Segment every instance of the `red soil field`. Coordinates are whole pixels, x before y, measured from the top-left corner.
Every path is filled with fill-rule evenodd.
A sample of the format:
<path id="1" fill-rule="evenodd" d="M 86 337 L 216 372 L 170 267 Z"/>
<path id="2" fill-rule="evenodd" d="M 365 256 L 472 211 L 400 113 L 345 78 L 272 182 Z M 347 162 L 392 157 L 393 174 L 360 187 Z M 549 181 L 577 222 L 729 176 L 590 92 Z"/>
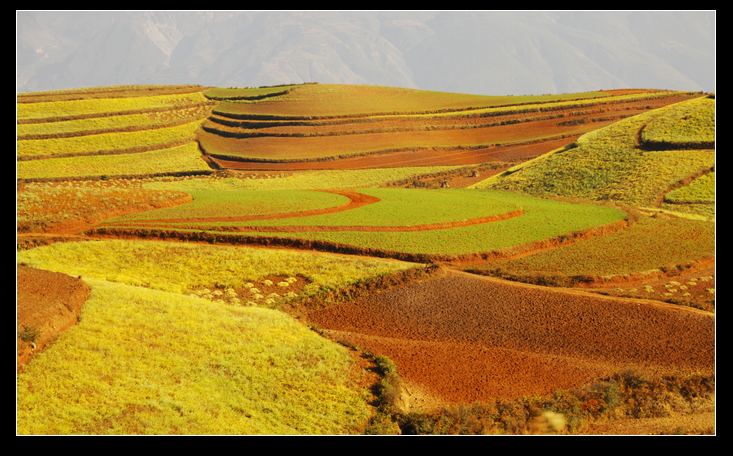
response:
<path id="1" fill-rule="evenodd" d="M 402 378 L 449 403 L 466 403 L 549 393 L 556 389 L 580 386 L 597 377 L 632 368 L 647 375 L 694 373 L 712 373 L 714 362 L 714 320 L 712 314 L 693 309 L 650 301 L 603 297 L 575 290 L 555 289 L 515 283 L 443 269 L 430 277 L 319 310 L 307 311 L 308 320 L 365 349 L 386 355 L 395 361 Z"/>
<path id="2" fill-rule="evenodd" d="M 572 142 L 580 135 L 572 135 L 531 144 L 507 145 L 475 149 L 447 149 L 406 151 L 375 155 L 370 155 L 344 159 L 316 162 L 271 163 L 265 162 L 248 162 L 211 158 L 215 162 L 223 168 L 229 169 L 253 171 L 281 171 L 355 169 L 382 168 L 433 166 L 468 165 L 492 161 L 526 160 Z"/>
<path id="3" fill-rule="evenodd" d="M 89 296 L 90 288 L 80 279 L 74 278 L 64 274 L 46 271 L 18 265 L 17 280 L 17 329 L 18 333 L 17 344 L 17 355 L 18 369 L 25 365 L 31 358 L 35 354 L 54 341 L 59 334 L 75 324 L 81 312 L 82 306 Z M 36 331 L 36 337 L 31 336 Z M 21 337 L 25 334 L 25 340 Z"/>
<path id="4" fill-rule="evenodd" d="M 414 166 L 465 165 L 494 161 L 528 160 L 548 151 L 569 144 L 581 134 L 601 127 L 626 117 L 689 98 L 689 96 L 680 95 L 631 103 L 615 103 L 602 108 L 590 106 L 580 111 L 576 108 L 564 112 L 570 117 L 476 129 L 443 130 L 417 132 L 421 134 L 446 134 L 463 137 L 468 145 L 475 134 L 485 134 L 487 142 L 498 142 L 519 138 L 520 145 L 515 143 L 491 147 L 471 149 L 465 147 L 427 148 L 366 155 L 325 161 L 280 163 L 243 161 L 210 157 L 216 164 L 226 169 L 259 171 L 296 170 L 357 169 Z M 246 139 L 225 138 L 204 132 L 204 138 L 213 138 L 216 143 L 223 141 L 237 149 L 246 143 L 248 148 L 260 143 L 273 145 L 282 140 L 301 145 L 301 141 L 343 141 L 347 144 L 360 137 L 370 137 L 375 135 L 357 135 L 296 138 L 269 138 L 265 137 Z M 469 125 L 479 122 L 497 122 L 505 120 L 547 116 L 555 112 L 500 116 L 491 118 L 465 118 L 459 119 Z M 383 136 L 392 136 L 396 137 L 414 134 L 406 132 L 377 134 Z M 560 122 L 569 120 L 580 121 L 577 125 L 557 126 Z M 544 137 L 545 141 L 527 144 L 529 138 Z M 337 126 L 347 130 L 358 124 L 350 124 Z M 254 131 L 265 132 L 273 129 L 267 128 Z M 583 112 L 581 116 L 574 116 L 573 112 Z"/>

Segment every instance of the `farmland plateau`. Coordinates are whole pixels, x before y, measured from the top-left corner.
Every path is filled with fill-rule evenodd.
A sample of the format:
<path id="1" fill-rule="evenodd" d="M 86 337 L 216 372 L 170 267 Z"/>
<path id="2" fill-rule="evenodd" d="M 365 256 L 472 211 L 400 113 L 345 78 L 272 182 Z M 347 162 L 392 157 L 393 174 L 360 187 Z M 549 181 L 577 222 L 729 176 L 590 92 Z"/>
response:
<path id="1" fill-rule="evenodd" d="M 713 433 L 715 428 L 715 94 L 651 89 L 600 90 L 580 93 L 506 96 L 474 95 L 377 86 L 309 83 L 263 87 L 115 86 L 17 94 L 16 155 L 17 301 L 17 430 L 18 434 L 495 434 Z"/>

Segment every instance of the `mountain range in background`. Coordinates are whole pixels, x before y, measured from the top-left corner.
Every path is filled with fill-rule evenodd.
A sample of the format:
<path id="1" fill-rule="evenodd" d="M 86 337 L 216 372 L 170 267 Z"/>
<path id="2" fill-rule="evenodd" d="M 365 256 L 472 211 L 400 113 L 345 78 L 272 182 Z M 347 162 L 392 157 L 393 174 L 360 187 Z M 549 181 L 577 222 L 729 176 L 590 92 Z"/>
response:
<path id="1" fill-rule="evenodd" d="M 510 94 L 573 92 L 606 88 L 639 87 L 713 91 L 715 87 L 715 12 L 166 12 L 17 12 L 17 91 L 30 91 L 117 84 L 199 84 L 225 87 L 307 82 L 375 84 L 467 93 Z"/>

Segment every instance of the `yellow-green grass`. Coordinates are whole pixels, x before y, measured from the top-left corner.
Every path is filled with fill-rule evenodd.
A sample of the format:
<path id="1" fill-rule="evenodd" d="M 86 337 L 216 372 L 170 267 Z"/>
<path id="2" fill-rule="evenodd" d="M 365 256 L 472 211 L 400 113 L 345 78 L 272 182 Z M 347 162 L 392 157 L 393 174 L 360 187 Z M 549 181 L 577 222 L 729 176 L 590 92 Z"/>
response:
<path id="1" fill-rule="evenodd" d="M 669 192 L 665 197 L 665 202 L 678 203 L 715 203 L 715 172 L 710 172 L 694 180 L 687 185 Z"/>
<path id="2" fill-rule="evenodd" d="M 530 134 L 523 128 L 505 129 L 499 132 L 495 127 L 474 128 L 470 129 L 372 133 L 341 136 L 291 137 L 260 137 L 239 139 L 225 137 L 206 131 L 199 131 L 198 138 L 202 146 L 210 155 L 264 161 L 294 161 L 325 160 L 341 157 L 355 156 L 386 151 L 406 150 L 425 148 L 478 147 L 518 142 L 539 140 L 556 137 L 561 134 L 572 135 L 587 130 L 576 126 L 567 126 L 554 129 L 549 133 L 540 131 Z"/>
<path id="3" fill-rule="evenodd" d="M 241 225 L 264 226 L 371 226 L 377 227 L 408 226 L 464 221 L 477 218 L 510 213 L 520 209 L 520 204 L 508 198 L 498 198 L 493 193 L 457 189 L 437 190 L 394 188 L 382 188 L 380 189 L 359 189 L 360 193 L 379 198 L 378 202 L 350 210 L 320 215 L 240 222 L 211 222 L 209 226 L 237 226 Z"/>
<path id="4" fill-rule="evenodd" d="M 207 189 L 188 190 L 194 201 L 184 205 L 131 214 L 105 221 L 108 223 L 144 221 L 149 220 L 198 218 L 233 217 L 252 216 L 330 208 L 344 205 L 350 202 L 347 197 L 333 193 L 303 190 L 251 190 L 245 189 L 229 190 Z"/>
<path id="5" fill-rule="evenodd" d="M 107 98 L 31 103 L 19 103 L 17 107 L 19 120 L 78 116 L 94 114 L 134 111 L 159 108 L 170 108 L 204 103 L 208 101 L 201 92 L 194 93 L 122 98 Z"/>
<path id="6" fill-rule="evenodd" d="M 87 134 L 99 133 L 111 130 L 121 131 L 125 129 L 133 130 L 138 129 L 158 128 L 164 126 L 204 118 L 208 111 L 208 107 L 196 107 L 162 112 L 123 115 L 53 122 L 26 124 L 18 124 L 17 129 L 18 137 L 22 139 L 27 136 L 81 136 Z"/>
<path id="7" fill-rule="evenodd" d="M 250 99 L 254 100 L 264 98 L 281 95 L 292 89 L 296 85 L 284 85 L 282 86 L 265 87 L 243 88 L 211 88 L 204 91 L 204 95 L 208 98 L 217 100 L 238 99 Z"/>
<path id="8" fill-rule="evenodd" d="M 506 96 L 477 95 L 419 90 L 404 88 L 358 85 L 324 84 L 307 84 L 295 86 L 285 95 L 252 103 L 244 102 L 225 102 L 218 105 L 215 111 L 232 114 L 250 114 L 255 116 L 298 117 L 343 116 L 353 116 L 395 113 L 429 112 L 515 104 L 606 97 L 609 93 L 601 92 L 590 92 L 554 95 Z"/>
<path id="9" fill-rule="evenodd" d="M 173 144 L 187 142 L 195 140 L 195 133 L 202 121 L 196 120 L 185 124 L 170 127 L 128 132 L 119 132 L 89 135 L 66 138 L 59 138 L 35 140 L 17 140 L 18 157 L 23 158 L 50 157 L 57 155 L 79 155 L 112 153 L 116 151 L 127 152 L 165 148 Z"/>
<path id="10" fill-rule="evenodd" d="M 269 249 L 229 246 L 218 246 L 178 242 L 112 240 L 58 243 L 18 253 L 18 261 L 26 263 L 30 266 L 73 275 L 153 288 L 183 294 L 202 287 L 227 287 L 236 288 L 268 276 L 299 276 L 307 278 L 309 282 L 302 290 L 303 295 L 311 295 L 348 286 L 365 279 L 413 268 L 415 264 L 382 259 L 279 249 Z"/>
<path id="11" fill-rule="evenodd" d="M 55 343 L 31 362 L 17 378 L 17 429 L 19 434 L 334 434 L 361 433 L 369 417 L 368 394 L 354 382 L 355 366 L 347 349 L 319 336 L 286 314 L 270 309 L 234 306 L 176 294 L 85 278 L 92 287 L 92 295 L 84 306 L 80 323 L 61 335 Z"/>
<path id="12" fill-rule="evenodd" d="M 642 131 L 642 140 L 647 148 L 678 146 L 689 148 L 699 148 L 703 144 L 713 144 L 715 140 L 715 100 L 706 97 L 702 97 L 676 104 L 668 109 L 661 115 L 652 118 Z"/>
<path id="13" fill-rule="evenodd" d="M 176 147 L 145 152 L 126 154 L 83 156 L 17 161 L 17 178 L 24 179 L 69 178 L 103 176 L 123 176 L 194 172 L 205 172 L 211 169 L 202 158 L 197 144 L 192 142 Z"/>
<path id="14" fill-rule="evenodd" d="M 108 86 L 47 91 L 19 93 L 16 100 L 20 103 L 30 103 L 46 101 L 57 101 L 96 98 L 115 98 L 184 93 L 201 92 L 204 87 L 193 85 L 125 85 L 121 86 Z"/>
<path id="15" fill-rule="evenodd" d="M 628 228 L 607 235 L 581 240 L 571 245 L 544 251 L 520 258 L 494 261 L 487 265 L 486 269 L 499 269 L 510 274 L 522 276 L 541 275 L 558 275 L 565 276 L 582 275 L 603 276 L 641 272 L 682 264 L 712 256 L 715 250 L 715 228 L 714 223 L 665 216 L 649 217 L 643 216 Z"/>
<path id="16" fill-rule="evenodd" d="M 313 241 L 322 241 L 356 247 L 405 254 L 451 256 L 490 252 L 510 249 L 619 221 L 625 218 L 624 212 L 612 207 L 584 204 L 575 204 L 543 199 L 507 192 L 491 192 L 488 196 L 495 206 L 518 207 L 523 210 L 522 215 L 508 219 L 459 227 L 413 231 L 365 231 L 361 230 L 321 231 L 315 228 L 311 231 L 305 226 L 297 232 L 268 231 L 262 226 L 278 226 L 289 224 L 307 225 L 314 222 L 308 219 L 318 219 L 319 225 L 336 225 L 347 222 L 363 225 L 371 223 L 376 227 L 384 223 L 377 213 L 367 220 L 359 220 L 357 211 L 361 211 L 370 205 L 353 211 L 331 214 L 333 218 L 330 222 L 327 216 L 316 216 L 297 220 L 283 219 L 253 222 L 247 225 L 257 225 L 261 231 L 245 231 L 237 234 L 252 236 L 299 239 Z M 402 221 L 401 225 L 415 224 L 417 219 L 426 220 L 429 216 L 418 216 L 408 205 L 400 207 L 405 215 L 401 216 L 397 212 L 390 214 L 390 221 Z M 453 214 L 458 220 L 473 218 L 468 213 L 459 211 L 460 216 Z M 217 234 L 232 233 L 213 228 L 204 231 Z"/>
<path id="17" fill-rule="evenodd" d="M 449 171 L 461 168 L 461 166 L 436 166 L 429 167 L 380 168 L 357 170 L 314 170 L 300 171 L 279 175 L 275 173 L 268 178 L 242 178 L 210 176 L 199 177 L 176 181 L 155 181 L 143 184 L 145 188 L 160 190 L 184 191 L 192 194 L 198 191 L 211 191 L 266 190 L 329 189 L 353 189 L 365 187 L 377 187 L 393 181 L 399 181 L 421 175 Z"/>
<path id="18" fill-rule="evenodd" d="M 559 151 L 539 157 L 531 162 L 475 185 L 474 188 L 490 188 L 524 192 L 536 195 L 576 197 L 598 200 L 612 200 L 640 206 L 655 206 L 665 190 L 686 177 L 700 172 L 713 166 L 715 154 L 707 150 L 645 151 L 638 147 L 638 132 L 650 119 L 665 115 L 671 107 L 664 107 L 631 117 L 581 136 L 577 141 L 577 147 Z"/>

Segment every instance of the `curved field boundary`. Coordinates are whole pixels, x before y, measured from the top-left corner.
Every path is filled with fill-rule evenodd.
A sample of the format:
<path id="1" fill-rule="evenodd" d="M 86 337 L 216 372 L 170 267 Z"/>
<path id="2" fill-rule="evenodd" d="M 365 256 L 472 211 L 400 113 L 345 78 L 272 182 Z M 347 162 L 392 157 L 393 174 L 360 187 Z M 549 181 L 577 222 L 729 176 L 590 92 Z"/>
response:
<path id="1" fill-rule="evenodd" d="M 219 101 L 228 101 L 232 100 L 235 101 L 239 100 L 248 101 L 253 101 L 280 96 L 287 94 L 292 91 L 292 89 L 288 89 L 282 91 L 259 95 L 247 96 L 221 97 L 211 96 L 204 93 L 204 96 L 209 99 Z"/>
<path id="2" fill-rule="evenodd" d="M 699 141 L 677 142 L 652 140 L 644 139 L 644 130 L 647 126 L 647 123 L 639 129 L 638 136 L 638 144 L 640 149 L 647 151 L 685 150 L 706 149 L 715 149 L 715 141 Z"/>
<path id="3" fill-rule="evenodd" d="M 190 138 L 183 138 L 165 143 L 154 144 L 145 146 L 140 146 L 122 149 L 99 150 L 95 151 L 60 154 L 46 155 L 22 156 L 17 157 L 17 161 L 27 161 L 49 159 L 59 158 L 78 157 L 125 154 L 149 152 L 157 150 L 172 148 L 192 142 L 195 138 L 188 137 Z"/>
<path id="4" fill-rule="evenodd" d="M 214 108 L 213 113 L 219 116 L 232 119 L 247 120 L 277 120 L 290 121 L 344 119 L 351 119 L 371 117 L 380 117 L 407 116 L 455 113 L 459 114 L 464 113 L 468 116 L 486 116 L 537 111 L 535 112 L 579 107 L 592 106 L 609 102 L 603 100 L 617 97 L 611 94 L 607 96 L 591 98 L 581 98 L 565 100 L 558 100 L 539 102 L 529 102 L 500 105 L 467 107 L 458 109 L 452 108 L 434 110 L 405 112 L 406 111 L 380 112 L 331 116 L 288 116 L 265 114 L 255 114 L 231 113 Z M 632 99 L 615 99 L 610 102 L 636 102 L 647 99 L 661 98 L 681 95 L 681 93 L 668 93 L 651 93 L 647 95 L 641 95 Z M 527 106 L 534 105 L 538 107 L 510 110 L 480 112 L 471 114 L 471 111 Z M 598 102 L 579 103 L 572 105 L 551 106 L 555 103 L 591 100 Z"/>
<path id="5" fill-rule="evenodd" d="M 691 201 L 677 202 L 679 201 L 670 201 L 665 198 L 667 194 L 679 188 L 689 185 L 693 181 L 698 178 L 715 171 L 715 166 L 702 169 L 695 173 L 675 183 L 669 187 L 663 192 L 660 195 L 657 199 L 657 207 L 663 203 L 674 204 L 711 204 L 711 201 L 702 201 L 698 203 Z"/>
<path id="6" fill-rule="evenodd" d="M 62 116 L 38 118 L 17 119 L 17 124 L 30 124 L 54 122 L 73 120 L 79 120 L 103 117 L 111 117 L 123 115 L 152 113 L 163 112 L 176 111 L 184 109 L 215 105 L 215 102 L 197 102 L 164 107 L 140 109 L 121 111 L 92 113 L 67 116 Z"/>
<path id="7" fill-rule="evenodd" d="M 506 213 L 469 219 L 467 220 L 416 225 L 370 226 L 353 225 L 349 226 L 306 225 L 296 226 L 237 226 L 215 227 L 216 231 L 239 232 L 284 232 L 289 233 L 312 232 L 335 232 L 352 231 L 375 232 L 409 232 L 448 229 L 476 225 L 500 221 L 518 217 L 524 214 L 523 209 L 518 209 Z M 190 226 L 185 229 L 211 229 L 211 227 L 202 227 Z"/>
<path id="8" fill-rule="evenodd" d="M 61 177 L 27 178 L 18 178 L 17 182 L 22 183 L 45 182 L 83 181 L 88 181 L 112 179 L 136 179 L 160 177 L 177 177 L 200 176 L 215 174 L 213 170 L 203 170 L 199 171 L 180 171 L 156 173 L 142 174 L 116 175 L 97 175 L 83 176 Z"/>
<path id="9" fill-rule="evenodd" d="M 229 161 L 233 161 L 247 163 L 279 163 L 283 164 L 294 163 L 306 163 L 323 162 L 360 157 L 379 155 L 401 152 L 412 152 L 416 153 L 424 151 L 452 152 L 459 151 L 466 151 L 502 147 L 534 144 L 573 137 L 577 137 L 577 134 L 560 134 L 547 136 L 530 140 L 512 141 L 502 143 L 482 144 L 443 147 L 437 146 L 418 146 L 384 149 L 372 151 L 349 153 L 351 154 L 340 154 L 331 156 L 300 159 L 268 159 L 252 157 L 246 157 L 208 152 L 203 144 L 201 146 L 204 153 L 216 159 Z"/>
<path id="10" fill-rule="evenodd" d="M 202 125 L 202 129 L 210 133 L 225 137 L 238 139 L 262 137 L 284 137 L 288 138 L 299 137 L 345 136 L 352 135 L 380 133 L 395 133 L 419 131 L 452 130 L 461 130 L 504 126 L 525 123 L 537 122 L 561 118 L 565 118 L 564 114 L 544 116 L 522 119 L 514 119 L 496 122 L 482 124 L 462 125 L 458 124 L 450 125 L 411 127 L 379 128 L 363 130 L 350 130 L 330 132 L 300 133 L 281 133 L 238 131 L 225 130 L 207 125 Z"/>
<path id="11" fill-rule="evenodd" d="M 206 118 L 205 114 L 202 116 L 193 116 L 158 124 L 153 123 L 144 125 L 135 125 L 124 127 L 111 128 L 91 130 L 84 130 L 61 133 L 37 134 L 19 135 L 16 140 L 34 140 L 55 139 L 76 137 L 110 133 L 131 132 L 160 129 L 182 125 Z"/>
<path id="12" fill-rule="evenodd" d="M 240 245 L 258 245 L 288 247 L 292 248 L 395 259 L 405 261 L 422 263 L 487 260 L 512 257 L 539 249 L 551 248 L 567 245 L 590 237 L 608 234 L 628 226 L 628 221 L 621 220 L 616 222 L 566 234 L 505 249 L 479 253 L 456 255 L 421 254 L 360 247 L 352 245 L 325 241 L 271 236 L 256 236 L 243 234 L 222 232 L 210 232 L 198 230 L 184 230 L 149 228 L 130 228 L 100 227 L 84 232 L 88 235 L 101 237 L 172 239 L 187 241 L 217 243 Z"/>
<path id="13" fill-rule="evenodd" d="M 61 101 L 71 101 L 85 99 L 124 98 L 157 95 L 184 94 L 202 92 L 206 88 L 199 86 L 164 86 L 162 87 L 121 88 L 95 89 L 87 91 L 57 91 L 23 94 L 17 95 L 17 103 L 31 103 Z"/>
<path id="14" fill-rule="evenodd" d="M 301 211 L 284 212 L 271 214 L 242 216 L 222 217 L 185 218 L 171 219 L 149 219 L 137 221 L 130 221 L 122 223 L 115 223 L 116 226 L 137 226 L 150 224 L 169 223 L 204 222 L 230 222 L 281 219 L 330 214 L 354 209 L 379 202 L 379 198 L 368 195 L 359 192 L 344 190 L 315 190 L 339 195 L 347 197 L 350 201 L 343 205 L 326 208 Z"/>

